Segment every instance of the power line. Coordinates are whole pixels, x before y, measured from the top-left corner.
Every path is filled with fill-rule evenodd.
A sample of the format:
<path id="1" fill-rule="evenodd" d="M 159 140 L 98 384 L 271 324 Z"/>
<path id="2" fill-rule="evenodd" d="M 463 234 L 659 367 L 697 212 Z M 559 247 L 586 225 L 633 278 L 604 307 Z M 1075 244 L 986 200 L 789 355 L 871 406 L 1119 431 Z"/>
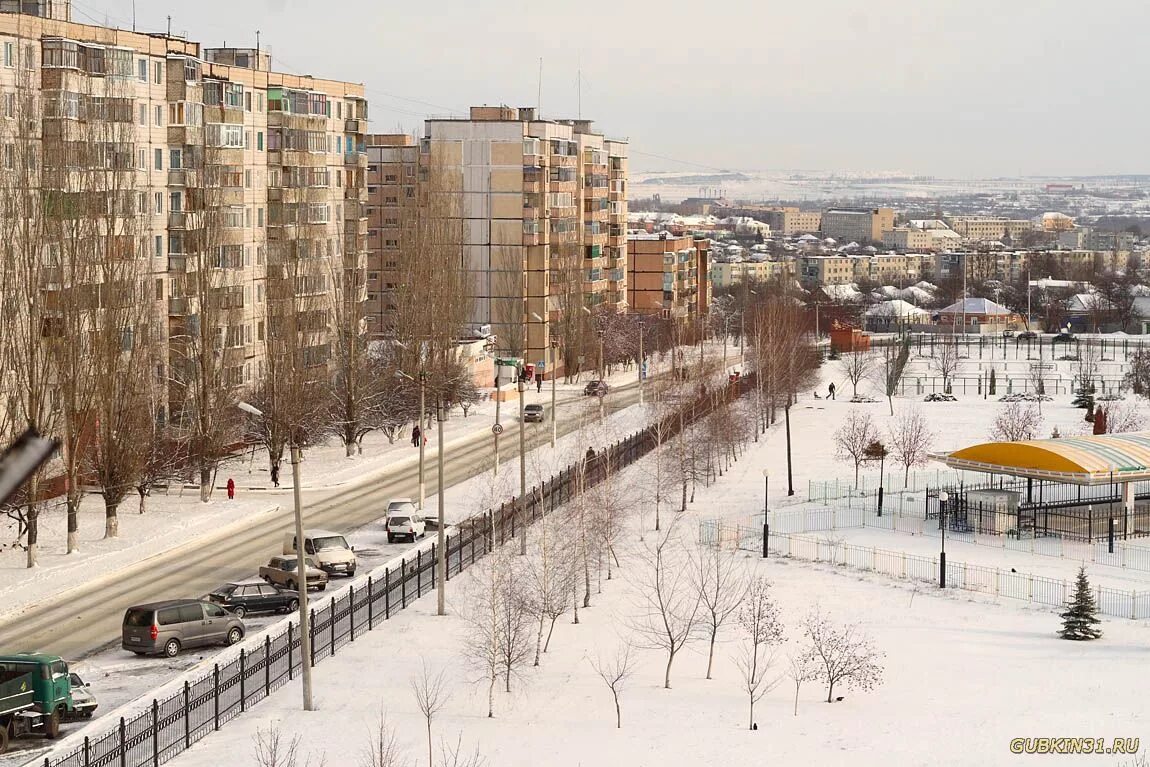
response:
<path id="1" fill-rule="evenodd" d="M 663 160 L 683 165 L 691 166 L 707 170 L 723 173 L 727 173 L 731 171 L 725 168 L 721 168 L 704 164 L 667 156 L 633 149 L 629 149 L 629 153 Z"/>

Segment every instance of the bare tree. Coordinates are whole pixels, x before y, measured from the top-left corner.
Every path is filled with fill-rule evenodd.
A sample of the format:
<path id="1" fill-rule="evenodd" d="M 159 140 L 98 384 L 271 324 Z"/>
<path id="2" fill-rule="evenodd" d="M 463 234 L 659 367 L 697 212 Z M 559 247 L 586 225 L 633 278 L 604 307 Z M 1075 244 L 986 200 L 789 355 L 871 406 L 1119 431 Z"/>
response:
<path id="1" fill-rule="evenodd" d="M 934 435 L 926 419 L 918 408 L 908 408 L 902 412 L 899 418 L 888 431 L 888 440 L 893 456 L 904 468 L 904 487 L 909 482 L 909 470 L 915 466 L 924 465 L 928 459 Z"/>
<path id="2" fill-rule="evenodd" d="M 943 379 L 943 389 L 945 393 L 950 393 L 952 380 L 960 363 L 958 346 L 956 340 L 944 338 L 942 342 L 935 347 L 934 355 L 930 359 L 929 367 Z"/>
<path id="3" fill-rule="evenodd" d="M 511 693 L 511 679 L 518 675 L 531 653 L 530 639 L 534 621 L 521 591 L 521 577 L 509 553 L 501 549 L 490 555 L 477 567 L 464 616 L 468 629 L 464 645 L 464 656 L 488 684 L 488 717 L 494 717 L 494 688 L 499 679 L 503 679 L 505 692 Z"/>
<path id="4" fill-rule="evenodd" d="M 877 650 L 858 624 L 836 625 L 816 607 L 803 621 L 803 631 L 808 643 L 806 654 L 818 671 L 818 678 L 827 684 L 827 703 L 834 702 L 834 686 L 841 685 L 852 689 L 869 690 L 881 684 L 883 671 L 881 660 L 884 654 Z"/>
<path id="5" fill-rule="evenodd" d="M 778 678 L 768 676 L 773 665 L 773 658 L 770 647 L 783 641 L 783 629 L 778 608 L 771 597 L 769 580 L 762 576 L 757 576 L 750 581 L 738 615 L 738 621 L 746 635 L 744 649 L 737 661 L 742 685 L 749 698 L 749 730 L 754 728 L 754 705 L 778 684 Z"/>
<path id="6" fill-rule="evenodd" d="M 886 346 L 876 371 L 876 376 L 884 394 L 888 400 L 888 405 L 892 416 L 894 415 L 893 396 L 897 393 L 910 357 L 910 340 L 908 336 L 897 345 Z"/>
<path id="7" fill-rule="evenodd" d="M 595 660 L 591 660 L 591 664 L 596 673 L 612 693 L 615 708 L 617 729 L 621 729 L 621 712 L 620 697 L 634 671 L 633 665 L 634 661 L 630 644 L 624 643 L 617 648 L 612 656 L 605 658 L 601 655 Z"/>
<path id="8" fill-rule="evenodd" d="M 438 767 L 485 767 L 486 761 L 479 752 L 478 746 L 475 746 L 469 753 L 463 746 L 461 733 L 453 745 L 447 742 L 441 743 L 441 752 Z"/>
<path id="9" fill-rule="evenodd" d="M 676 555 L 686 555 L 676 536 L 676 526 L 673 522 L 653 546 L 647 546 L 642 557 L 643 567 L 636 576 L 640 592 L 639 613 L 632 622 L 633 629 L 641 638 L 641 646 L 666 652 L 667 657 L 664 682 L 665 689 L 671 689 L 671 669 L 675 658 L 685 645 L 694 638 L 698 629 L 699 614 L 702 601 L 698 592 L 690 588 L 689 576 Z"/>
<path id="10" fill-rule="evenodd" d="M 288 740 L 284 738 L 278 725 L 273 725 L 264 730 L 258 728 L 254 737 L 253 756 L 257 767 L 298 767 L 300 763 L 300 747 L 302 739 L 299 734 Z M 303 763 L 303 767 L 323 767 L 327 759 L 321 754 L 313 764 L 310 754 Z"/>
<path id="11" fill-rule="evenodd" d="M 846 418 L 833 437 L 836 448 L 836 457 L 845 462 L 854 462 L 854 485 L 858 486 L 859 466 L 868 459 L 867 449 L 880 435 L 869 413 L 858 408 L 851 408 Z"/>
<path id="12" fill-rule="evenodd" d="M 875 359 L 874 354 L 868 351 L 858 351 L 844 354 L 839 361 L 839 365 L 847 379 L 852 385 L 852 396 L 858 398 L 857 388 L 860 382 L 870 376 L 875 366 Z"/>
<path id="13" fill-rule="evenodd" d="M 385 711 L 381 706 L 378 720 L 374 728 L 370 732 L 369 745 L 364 750 L 359 761 L 360 767 L 406 767 L 410 764 L 396 736 L 394 727 L 388 722 Z"/>
<path id="14" fill-rule="evenodd" d="M 818 677 L 818 669 L 812 656 L 804 650 L 788 655 L 787 675 L 794 685 L 794 702 L 793 715 L 797 717 L 800 688 L 803 683 L 809 681 L 815 681 Z"/>
<path id="15" fill-rule="evenodd" d="M 432 730 L 433 721 L 446 705 L 450 696 L 443 670 L 433 675 L 424 660 L 421 667 L 421 674 L 410 683 L 418 708 L 426 721 L 427 739 L 428 767 L 434 767 L 433 759 Z"/>
<path id="16" fill-rule="evenodd" d="M 709 637 L 708 661 L 706 679 L 712 679 L 714 652 L 718 634 L 724 623 L 741 607 L 750 587 L 746 571 L 740 560 L 716 547 L 708 547 L 702 550 L 694 562 L 694 584 L 701 602 L 701 622 Z"/>
<path id="17" fill-rule="evenodd" d="M 989 435 L 992 440 L 999 441 L 1024 441 L 1037 439 L 1044 419 L 1036 406 L 1025 402 L 1009 402 L 1002 407 L 995 417 L 993 426 Z"/>
<path id="18" fill-rule="evenodd" d="M 1112 401 L 1104 406 L 1106 433 L 1124 433 L 1144 430 L 1146 425 L 1146 412 L 1138 402 Z"/>
<path id="19" fill-rule="evenodd" d="M 540 530 L 538 556 L 529 558 L 525 563 L 526 589 L 529 608 L 537 621 L 537 630 L 533 666 L 540 666 L 541 656 L 549 644 L 556 621 L 569 609 L 568 596 L 571 592 L 574 569 L 572 565 L 573 553 L 570 546 L 564 546 L 561 538 L 551 529 L 552 519 L 546 515 L 537 523 Z"/>

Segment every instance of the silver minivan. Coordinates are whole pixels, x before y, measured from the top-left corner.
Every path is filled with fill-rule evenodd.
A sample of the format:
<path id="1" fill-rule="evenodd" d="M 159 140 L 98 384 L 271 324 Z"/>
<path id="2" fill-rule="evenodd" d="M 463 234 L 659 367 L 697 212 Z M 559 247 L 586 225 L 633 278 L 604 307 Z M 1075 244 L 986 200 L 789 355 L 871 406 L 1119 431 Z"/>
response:
<path id="1" fill-rule="evenodd" d="M 218 605 L 197 600 L 172 600 L 131 607 L 125 612 L 122 629 L 122 647 L 139 655 L 160 654 L 170 657 L 176 656 L 182 649 L 215 644 L 232 645 L 244 638 L 245 628 L 242 620 Z"/>

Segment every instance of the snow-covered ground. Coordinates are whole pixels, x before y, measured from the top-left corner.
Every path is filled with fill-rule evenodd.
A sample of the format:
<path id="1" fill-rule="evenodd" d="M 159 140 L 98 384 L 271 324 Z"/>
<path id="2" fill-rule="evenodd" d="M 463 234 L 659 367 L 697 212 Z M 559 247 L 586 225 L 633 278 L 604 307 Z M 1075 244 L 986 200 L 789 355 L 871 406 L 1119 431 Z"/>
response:
<path id="1" fill-rule="evenodd" d="M 804 683 L 794 715 L 794 689 L 786 678 L 756 706 L 757 731 L 747 730 L 747 701 L 734 659 L 742 642 L 733 621 L 720 636 L 714 679 L 705 680 L 706 643 L 694 642 L 674 661 L 671 690 L 663 689 L 664 653 L 640 647 L 633 625 L 642 594 L 638 576 L 644 567 L 641 551 L 653 541 L 649 514 L 642 544 L 634 516 L 612 580 L 596 581 L 591 609 L 580 610 L 578 626 L 564 615 L 540 668 L 527 668 L 510 695 L 497 692 L 495 718 L 486 718 L 486 687 L 462 660 L 467 628 L 461 617 L 476 572 L 453 580 L 448 592 L 448 617 L 434 617 L 434 600 L 424 599 L 314 671 L 319 712 L 298 711 L 299 688 L 292 684 L 177 760 L 184 767 L 257 764 L 249 755 L 258 732 L 277 726 L 287 740 L 299 735 L 302 753 L 350 761 L 370 746 L 382 711 L 410 758 L 426 759 L 426 730 L 410 686 L 423 664 L 445 673 L 452 696 L 433 724 L 436 741 L 478 748 L 491 765 L 688 765 L 721 764 L 978 765 L 1050 763 L 1053 757 L 1011 754 L 1012 739 L 1049 737 L 1138 738 L 1144 734 L 1141 693 L 1130 677 L 1146 662 L 1150 623 L 1103 618 L 1101 641 L 1077 644 L 1056 638 L 1056 612 L 978 594 L 932 589 L 879 576 L 794 560 L 733 554 L 751 573 L 768 576 L 786 628 L 786 641 L 778 648 L 776 669 L 781 675 L 786 655 L 804 644 L 799 622 L 816 605 L 838 623 L 858 623 L 885 655 L 883 683 L 873 691 L 838 689 L 845 701 L 829 705 L 820 683 Z M 719 483 L 699 490 L 695 503 L 677 521 L 687 550 L 699 522 L 722 510 L 734 514 L 761 509 L 764 465 L 785 478 L 781 425 L 751 449 Z M 850 404 L 838 402 L 811 404 L 794 412 L 796 478 L 821 478 L 847 473 L 830 455 L 829 435 Z M 949 447 L 984 438 L 994 406 L 963 401 L 957 405 L 924 405 Z M 627 641 L 636 643 L 637 665 L 622 694 L 622 729 L 616 729 L 611 695 L 591 664 Z M 1058 764 L 1125 764 L 1122 756 L 1060 756 Z M 889 548 L 910 549 L 930 539 L 887 533 Z M 640 462 L 620 482 L 637 483 L 651 467 Z M 1053 419 L 1082 413 L 1045 405 Z M 785 498 L 786 484 L 772 482 L 771 497 Z M 1024 554 L 1027 568 L 1048 558 Z"/>

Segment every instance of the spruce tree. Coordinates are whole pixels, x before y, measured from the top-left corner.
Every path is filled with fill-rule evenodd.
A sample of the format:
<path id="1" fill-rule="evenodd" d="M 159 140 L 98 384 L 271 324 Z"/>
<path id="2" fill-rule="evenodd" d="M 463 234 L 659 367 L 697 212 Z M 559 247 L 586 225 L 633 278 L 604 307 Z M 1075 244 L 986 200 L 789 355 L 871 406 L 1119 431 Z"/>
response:
<path id="1" fill-rule="evenodd" d="M 1100 622 L 1096 615 L 1096 604 L 1086 574 L 1084 567 L 1080 567 L 1076 580 L 1076 587 L 1074 595 L 1068 605 L 1067 611 L 1061 614 L 1063 621 L 1063 626 L 1059 633 L 1060 638 L 1071 640 L 1092 640 L 1102 637 L 1102 631 L 1094 627 Z"/>
<path id="2" fill-rule="evenodd" d="M 1092 410 L 1095 402 L 1095 387 L 1091 384 L 1084 384 L 1076 390 L 1076 396 L 1071 404 L 1077 408 L 1082 408 Z"/>

